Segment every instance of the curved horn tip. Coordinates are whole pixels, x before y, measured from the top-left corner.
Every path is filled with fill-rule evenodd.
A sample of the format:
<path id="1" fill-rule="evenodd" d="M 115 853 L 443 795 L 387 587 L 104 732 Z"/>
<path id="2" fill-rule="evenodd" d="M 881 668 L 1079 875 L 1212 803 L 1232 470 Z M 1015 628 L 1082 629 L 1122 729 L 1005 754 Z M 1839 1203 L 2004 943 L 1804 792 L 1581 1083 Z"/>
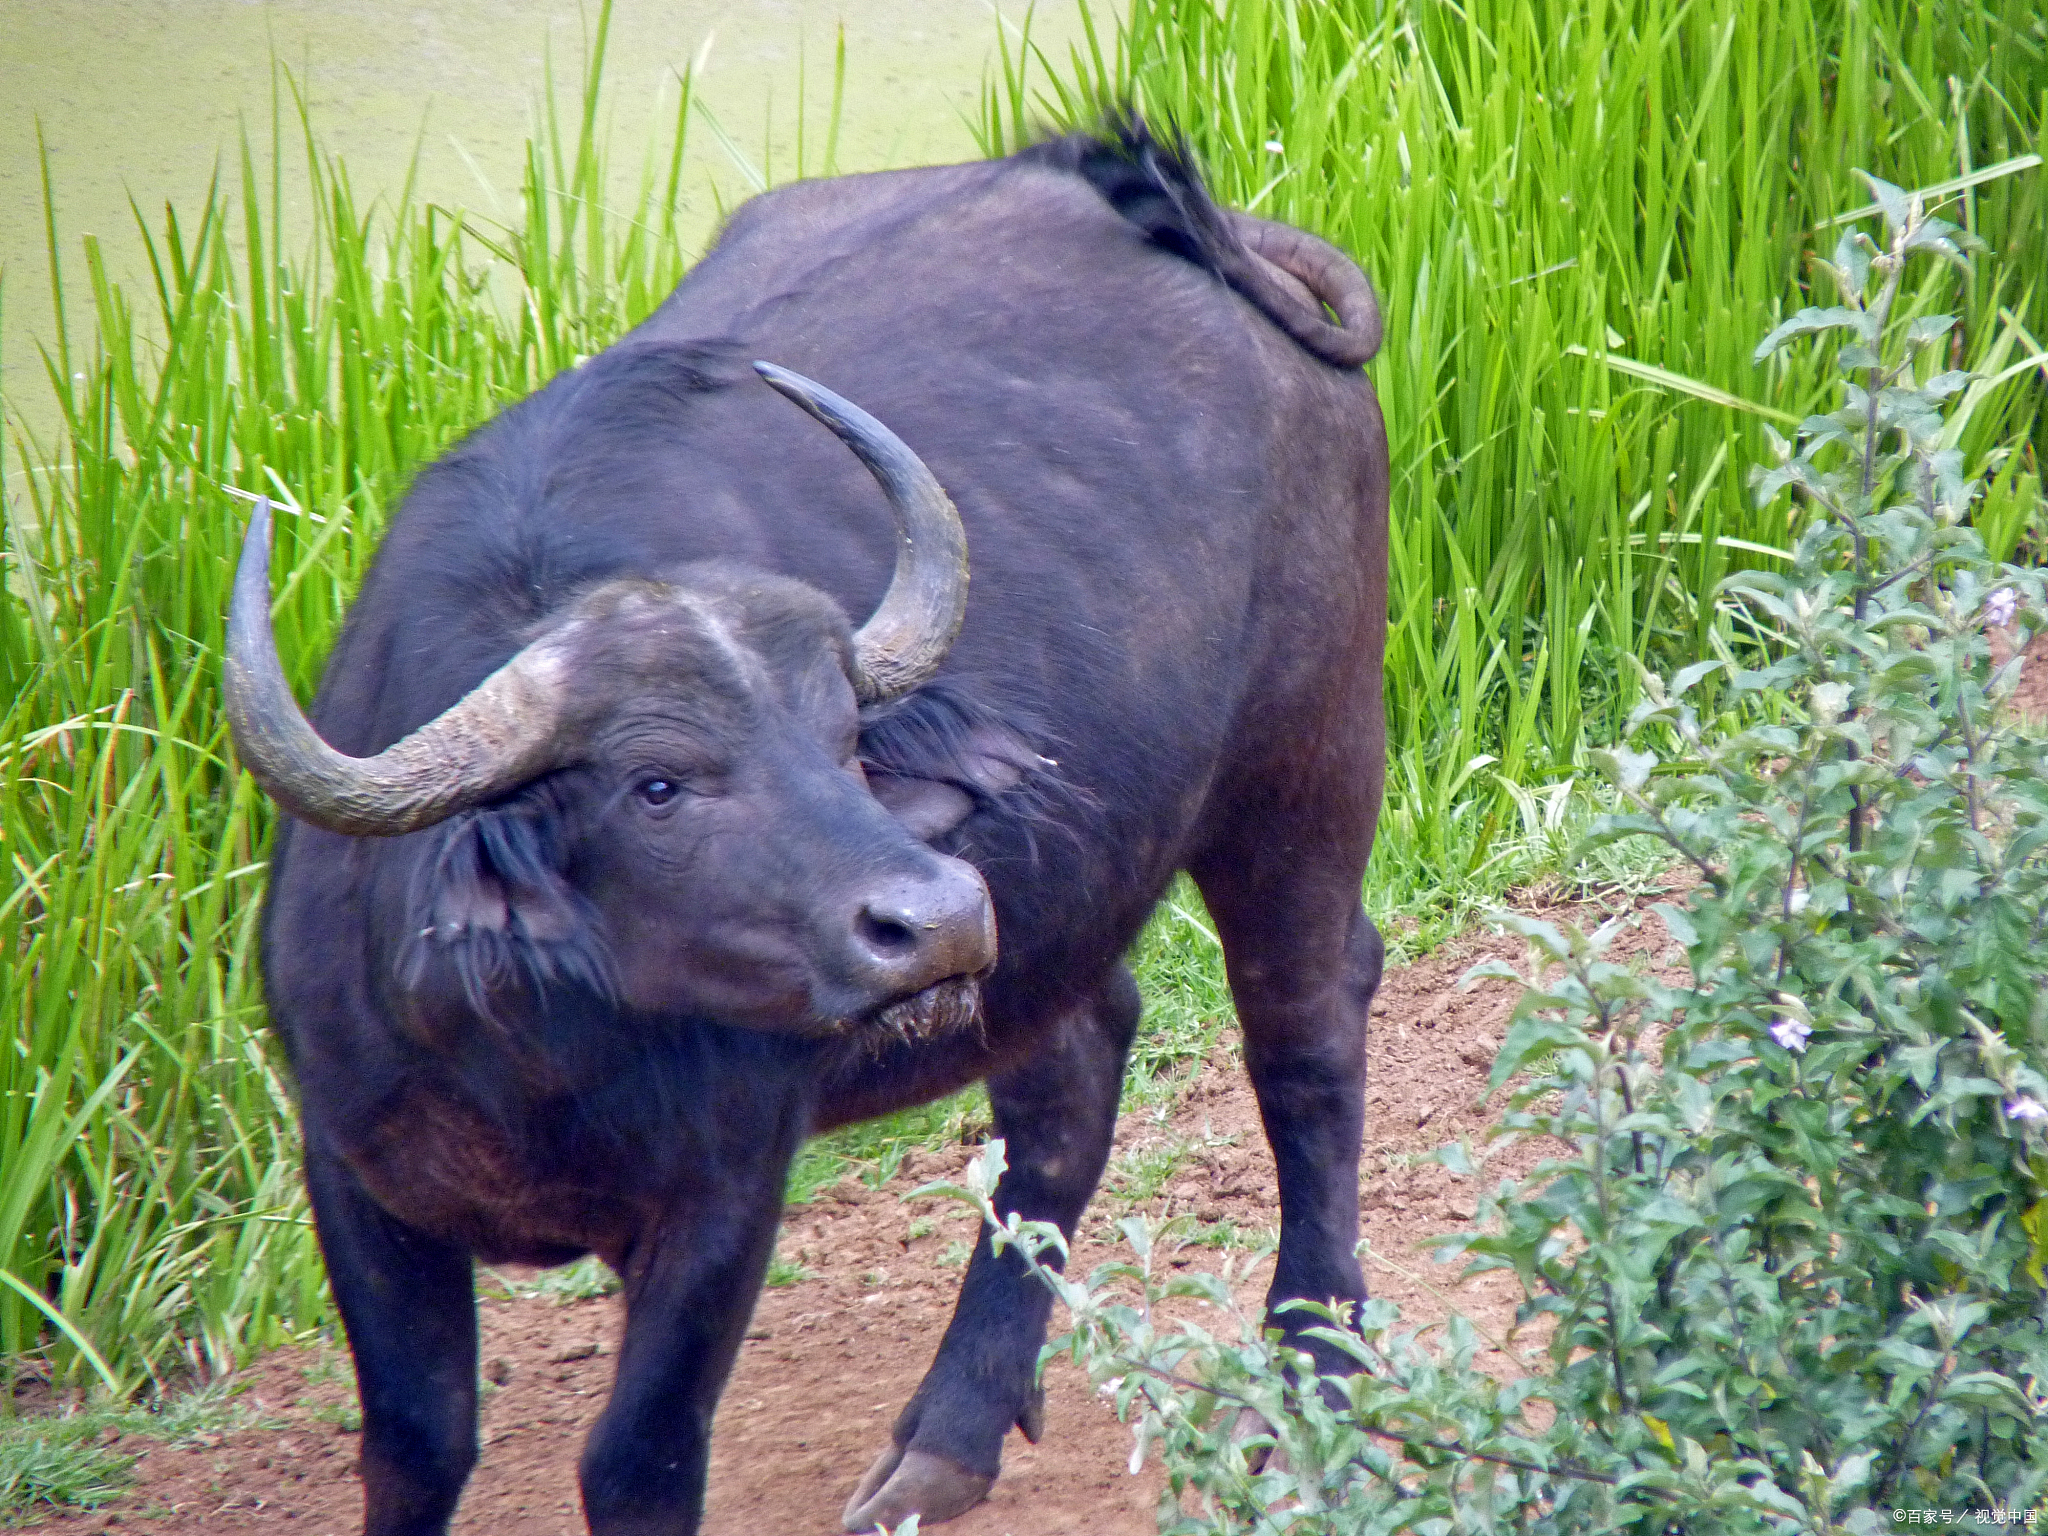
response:
<path id="1" fill-rule="evenodd" d="M 852 671 L 862 701 L 875 703 L 917 687 L 934 673 L 957 635 L 965 614 L 968 575 L 965 533 L 958 512 L 931 471 L 903 440 L 868 412 L 820 384 L 773 363 L 757 360 L 752 365 L 763 380 L 833 432 L 868 468 L 885 491 L 897 521 L 898 544 L 895 572 L 878 608 L 854 634 L 855 656 Z"/>
<path id="2" fill-rule="evenodd" d="M 223 674 L 224 708 L 242 764 L 279 805 L 301 820 L 350 836 L 395 836 L 431 825 L 552 765 L 549 746 L 558 728 L 560 681 L 550 669 L 521 664 L 540 642 L 530 644 L 447 711 L 373 758 L 349 758 L 328 744 L 305 717 L 282 670 L 272 628 L 269 570 L 272 509 L 268 498 L 258 498 L 245 538 L 229 610 Z"/>
<path id="3" fill-rule="evenodd" d="M 267 496 L 256 497 L 238 555 L 229 601 L 226 654 L 229 662 L 246 665 L 259 660 L 265 651 L 274 656 L 274 643 L 270 637 L 269 620 L 272 595 L 269 569 L 273 544 L 272 504 Z"/>
<path id="4" fill-rule="evenodd" d="M 267 496 L 259 496 L 255 499 L 245 531 L 237 566 L 237 583 L 243 580 L 253 559 L 260 560 L 266 591 L 268 586 L 268 563 L 273 543 L 273 527 L 272 504 Z"/>
<path id="5" fill-rule="evenodd" d="M 822 387 L 812 380 L 791 370 L 769 361 L 757 359 L 750 365 L 764 381 L 790 399 L 811 409 Z"/>
<path id="6" fill-rule="evenodd" d="M 866 427 L 870 418 L 858 407 L 816 381 L 785 367 L 763 360 L 755 360 L 751 365 L 764 382 L 843 438 L 847 424 Z"/>

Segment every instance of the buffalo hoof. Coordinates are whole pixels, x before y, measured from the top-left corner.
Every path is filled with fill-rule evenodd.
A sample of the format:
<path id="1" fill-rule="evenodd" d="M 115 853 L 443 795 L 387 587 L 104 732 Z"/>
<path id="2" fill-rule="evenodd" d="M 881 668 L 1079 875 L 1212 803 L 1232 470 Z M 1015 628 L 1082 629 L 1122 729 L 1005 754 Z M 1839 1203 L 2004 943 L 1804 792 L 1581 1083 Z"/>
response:
<path id="1" fill-rule="evenodd" d="M 1240 1409 L 1232 1427 L 1231 1441 L 1245 1452 L 1248 1469 L 1255 1474 L 1268 1470 L 1278 1472 L 1291 1470 L 1291 1461 L 1284 1447 L 1279 1444 L 1271 1423 L 1254 1409 L 1247 1407 Z M 1272 1444 L 1248 1447 L 1247 1442 L 1260 1437 L 1271 1438 Z"/>
<path id="2" fill-rule="evenodd" d="M 916 1513 L 924 1526 L 952 1519 L 982 1502 L 993 1485 L 994 1477 L 976 1473 L 947 1459 L 921 1451 L 891 1446 L 873 1463 L 845 1508 L 842 1522 L 848 1532 L 872 1532 L 878 1525 L 890 1531 Z"/>

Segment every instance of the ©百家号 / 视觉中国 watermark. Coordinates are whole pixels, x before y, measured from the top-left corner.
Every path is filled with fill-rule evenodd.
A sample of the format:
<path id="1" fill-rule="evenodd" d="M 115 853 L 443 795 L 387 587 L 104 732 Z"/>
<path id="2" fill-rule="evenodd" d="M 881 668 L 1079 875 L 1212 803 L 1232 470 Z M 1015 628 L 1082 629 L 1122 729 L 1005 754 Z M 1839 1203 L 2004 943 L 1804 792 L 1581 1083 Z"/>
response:
<path id="1" fill-rule="evenodd" d="M 2033 1527 L 2044 1524 L 2041 1508 L 2025 1509 L 1995 1507 L 1987 1508 L 1895 1507 L 1891 1513 L 1892 1523 L 1900 1525 L 1931 1525 L 1955 1527 Z"/>

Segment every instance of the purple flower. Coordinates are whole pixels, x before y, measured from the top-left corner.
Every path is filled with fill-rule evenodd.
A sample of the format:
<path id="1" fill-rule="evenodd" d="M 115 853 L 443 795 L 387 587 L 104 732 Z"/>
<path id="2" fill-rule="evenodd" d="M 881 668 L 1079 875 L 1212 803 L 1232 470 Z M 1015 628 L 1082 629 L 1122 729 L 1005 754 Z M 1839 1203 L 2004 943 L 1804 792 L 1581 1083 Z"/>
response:
<path id="1" fill-rule="evenodd" d="M 2020 1095 L 2007 1102 L 2004 1107 L 2007 1118 L 2019 1121 L 2039 1121 L 2048 1120 L 2048 1107 L 2030 1095 Z"/>
<path id="2" fill-rule="evenodd" d="M 1812 1031 L 1810 1024 L 1795 1019 L 1780 1017 L 1769 1026 L 1769 1032 L 1776 1043 L 1783 1048 L 1796 1054 L 1803 1053 Z"/>
<path id="3" fill-rule="evenodd" d="M 2017 611 L 2018 595 L 2014 588 L 2006 587 L 1993 591 L 1986 599 L 1984 605 L 1984 617 L 1987 624 L 1996 627 L 2003 627 L 2011 623 Z"/>

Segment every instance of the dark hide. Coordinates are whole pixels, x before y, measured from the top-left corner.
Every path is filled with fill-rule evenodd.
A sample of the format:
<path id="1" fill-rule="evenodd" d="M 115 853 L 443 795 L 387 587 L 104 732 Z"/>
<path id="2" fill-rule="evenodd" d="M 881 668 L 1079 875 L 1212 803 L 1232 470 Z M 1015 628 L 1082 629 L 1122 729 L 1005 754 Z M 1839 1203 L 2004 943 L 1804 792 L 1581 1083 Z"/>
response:
<path id="1" fill-rule="evenodd" d="M 582 614 L 590 644 L 577 685 L 607 705 L 582 760 L 433 829 L 374 841 L 287 824 L 276 849 L 263 945 L 269 999 L 302 1087 L 310 1190 L 363 1391 L 369 1532 L 441 1532 L 476 1453 L 471 1258 L 552 1262 L 595 1251 L 624 1276 L 627 1323 L 615 1388 L 581 1469 L 590 1527 L 608 1534 L 697 1530 L 711 1416 L 771 1254 L 787 1164 L 804 1137 L 986 1080 L 1010 1164 L 998 1201 L 1072 1231 L 1103 1168 L 1139 1000 L 1120 959 L 1177 870 L 1195 875 L 1223 941 L 1251 1074 L 1280 1174 L 1281 1238 L 1270 1302 L 1364 1296 L 1355 1250 L 1366 1020 L 1382 949 L 1358 899 L 1381 791 L 1387 465 L 1381 416 L 1365 376 L 1330 359 L 1369 352 L 1378 319 L 1353 268 L 1346 300 L 1273 267 L 1303 237 L 1275 232 L 1257 257 L 1179 152 L 1125 122 L 1000 161 L 795 184 L 746 203 L 677 293 L 628 337 L 482 427 L 417 477 L 346 620 L 312 716 L 342 752 L 370 755 L 442 712 L 533 637 Z M 903 436 L 960 507 L 972 570 L 966 621 L 938 677 L 908 697 L 858 713 L 847 674 L 850 638 L 886 588 L 895 546 L 884 498 L 852 454 L 753 375 L 750 359 L 777 361 L 847 396 Z M 1032 1376 L 1050 1301 L 983 1241 L 933 1369 L 894 1427 L 903 1468 L 862 1514 L 891 1524 L 994 1475 L 1008 1428 L 1038 1425 Z M 880 966 L 915 925 L 887 918 L 890 892 L 952 891 L 968 865 L 985 879 L 1001 946 L 971 1025 L 942 1009 L 885 1027 L 902 994 L 838 956 L 845 924 Z M 1344 331 L 1295 291 L 1370 323 Z"/>

